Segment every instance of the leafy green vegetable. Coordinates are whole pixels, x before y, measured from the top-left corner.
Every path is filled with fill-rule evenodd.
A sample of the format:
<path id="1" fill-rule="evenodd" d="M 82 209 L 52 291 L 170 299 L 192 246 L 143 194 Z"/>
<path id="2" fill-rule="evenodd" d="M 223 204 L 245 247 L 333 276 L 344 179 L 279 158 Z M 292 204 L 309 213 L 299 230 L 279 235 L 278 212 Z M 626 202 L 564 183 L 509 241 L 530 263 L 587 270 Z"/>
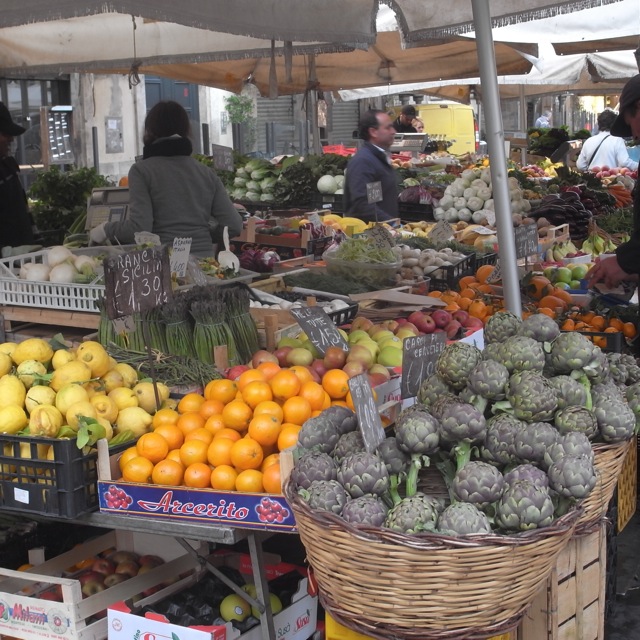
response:
<path id="1" fill-rule="evenodd" d="M 333 257 L 343 261 L 363 263 L 388 264 L 392 264 L 398 262 L 398 258 L 392 249 L 386 249 L 378 247 L 373 239 L 363 236 L 355 238 L 350 238 L 342 242 L 333 253 Z"/>

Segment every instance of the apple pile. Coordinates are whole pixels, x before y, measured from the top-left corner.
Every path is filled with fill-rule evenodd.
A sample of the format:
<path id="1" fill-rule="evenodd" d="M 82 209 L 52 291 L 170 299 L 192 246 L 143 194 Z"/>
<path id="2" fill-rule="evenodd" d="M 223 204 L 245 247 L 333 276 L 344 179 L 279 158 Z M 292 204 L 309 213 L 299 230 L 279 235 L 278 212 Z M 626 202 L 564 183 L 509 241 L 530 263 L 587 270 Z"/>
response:
<path id="1" fill-rule="evenodd" d="M 637 170 L 632 170 L 626 167 L 608 167 L 606 164 L 601 167 L 597 166 L 590 168 L 590 173 L 594 173 L 598 178 L 602 178 L 620 175 L 625 175 L 633 179 L 637 179 Z"/>
<path id="2" fill-rule="evenodd" d="M 544 276 L 554 285 L 559 288 L 564 289 L 579 290 L 583 288 L 581 282 L 585 277 L 592 265 L 591 263 L 573 263 L 565 266 L 548 266 L 543 271 Z"/>

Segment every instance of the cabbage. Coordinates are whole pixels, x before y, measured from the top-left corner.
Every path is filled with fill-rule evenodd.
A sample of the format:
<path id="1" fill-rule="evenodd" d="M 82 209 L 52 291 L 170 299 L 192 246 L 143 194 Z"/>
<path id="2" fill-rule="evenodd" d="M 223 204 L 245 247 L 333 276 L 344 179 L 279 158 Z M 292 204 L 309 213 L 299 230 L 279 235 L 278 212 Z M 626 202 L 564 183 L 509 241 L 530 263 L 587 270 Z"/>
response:
<path id="1" fill-rule="evenodd" d="M 317 189 L 320 193 L 327 194 L 334 194 L 337 189 L 338 189 L 338 185 L 334 177 L 330 175 L 324 175 L 317 181 Z"/>
<path id="2" fill-rule="evenodd" d="M 247 179 L 242 177 L 236 176 L 233 183 L 234 187 L 246 187 L 247 181 L 248 183 Z"/>
<path id="3" fill-rule="evenodd" d="M 275 201 L 275 200 L 274 196 L 270 193 L 262 193 L 260 196 L 260 201 L 263 202 L 271 202 Z"/>
<path id="4" fill-rule="evenodd" d="M 247 191 L 246 194 L 246 199 L 247 199 L 253 202 L 259 202 L 261 197 L 261 194 L 257 192 L 253 191 Z"/>
<path id="5" fill-rule="evenodd" d="M 249 175 L 246 170 L 242 167 L 241 167 L 236 170 L 236 177 L 248 178 L 250 176 Z"/>
<path id="6" fill-rule="evenodd" d="M 264 168 L 260 168 L 262 169 L 257 169 L 251 172 L 251 179 L 256 181 L 260 181 L 270 176 L 271 176 L 271 170 Z"/>
<path id="7" fill-rule="evenodd" d="M 251 160 L 245 165 L 244 170 L 250 175 L 254 170 L 267 168 L 271 165 L 266 160 L 256 158 Z"/>
<path id="8" fill-rule="evenodd" d="M 477 189 L 473 187 L 469 187 L 465 189 L 463 193 L 463 197 L 467 199 L 467 200 L 477 195 Z"/>
<path id="9" fill-rule="evenodd" d="M 276 178 L 271 176 L 272 177 L 267 177 L 263 179 L 260 183 L 261 190 L 264 192 L 271 192 L 271 191 L 276 183 Z"/>
<path id="10" fill-rule="evenodd" d="M 247 191 L 251 191 L 260 193 L 261 191 L 260 183 L 256 181 L 252 180 L 246 183 L 246 187 Z"/>
<path id="11" fill-rule="evenodd" d="M 247 193 L 245 189 L 239 188 L 233 191 L 230 195 L 233 200 L 242 200 L 246 199 L 246 195 Z"/>
<path id="12" fill-rule="evenodd" d="M 454 222 L 458 221 L 458 210 L 454 208 L 449 209 L 445 211 L 444 219 L 448 222 Z"/>
<path id="13" fill-rule="evenodd" d="M 335 180 L 339 187 L 340 188 L 342 188 L 344 185 L 345 176 L 343 175 L 337 175 L 336 177 L 335 175 Z"/>

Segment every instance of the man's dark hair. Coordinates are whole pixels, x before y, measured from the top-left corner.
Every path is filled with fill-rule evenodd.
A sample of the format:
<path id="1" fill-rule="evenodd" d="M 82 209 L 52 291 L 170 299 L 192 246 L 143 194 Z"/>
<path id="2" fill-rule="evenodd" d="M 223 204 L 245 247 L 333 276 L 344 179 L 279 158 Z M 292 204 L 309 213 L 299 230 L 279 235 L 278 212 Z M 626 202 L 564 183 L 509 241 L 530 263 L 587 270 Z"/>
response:
<path id="1" fill-rule="evenodd" d="M 191 127 L 188 115 L 184 108 L 178 103 L 174 101 L 161 101 L 152 107 L 148 113 L 145 120 L 145 126 L 144 143 L 149 144 L 160 138 L 168 137 L 176 134 L 185 137 L 191 137 Z"/>
<path id="2" fill-rule="evenodd" d="M 403 115 L 413 118 L 417 118 L 417 113 L 416 109 L 414 105 L 408 104 L 410 105 L 405 105 L 403 106 L 401 111 Z"/>
<path id="3" fill-rule="evenodd" d="M 370 109 L 363 114 L 359 122 L 358 128 L 359 136 L 362 140 L 370 140 L 369 128 L 379 128 L 378 114 L 385 114 L 385 111 L 378 109 Z"/>
<path id="4" fill-rule="evenodd" d="M 598 115 L 597 120 L 598 127 L 600 131 L 609 131 L 613 124 L 616 119 L 617 115 L 612 109 L 606 109 Z"/>

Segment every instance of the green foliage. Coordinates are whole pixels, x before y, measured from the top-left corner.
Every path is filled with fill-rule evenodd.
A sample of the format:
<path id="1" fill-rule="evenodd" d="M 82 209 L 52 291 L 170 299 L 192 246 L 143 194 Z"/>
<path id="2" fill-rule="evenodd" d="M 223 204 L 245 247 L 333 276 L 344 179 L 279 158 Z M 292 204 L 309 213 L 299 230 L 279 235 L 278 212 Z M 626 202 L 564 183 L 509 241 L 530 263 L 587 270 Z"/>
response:
<path id="1" fill-rule="evenodd" d="M 253 101 L 250 97 L 241 95 L 232 95 L 223 99 L 225 103 L 225 109 L 229 115 L 229 119 L 232 124 L 245 124 L 245 144 L 248 149 L 253 149 L 256 139 L 256 130 L 257 120 L 254 116 L 254 106 Z"/>
<path id="2" fill-rule="evenodd" d="M 47 170 L 39 172 L 28 193 L 29 197 L 32 201 L 31 210 L 38 228 L 43 231 L 63 229 L 67 231 L 77 216 L 86 211 L 87 199 L 93 188 L 114 186 L 114 183 L 98 173 L 92 168 L 80 168 L 65 172 L 61 171 L 58 166 L 53 166 Z"/>

